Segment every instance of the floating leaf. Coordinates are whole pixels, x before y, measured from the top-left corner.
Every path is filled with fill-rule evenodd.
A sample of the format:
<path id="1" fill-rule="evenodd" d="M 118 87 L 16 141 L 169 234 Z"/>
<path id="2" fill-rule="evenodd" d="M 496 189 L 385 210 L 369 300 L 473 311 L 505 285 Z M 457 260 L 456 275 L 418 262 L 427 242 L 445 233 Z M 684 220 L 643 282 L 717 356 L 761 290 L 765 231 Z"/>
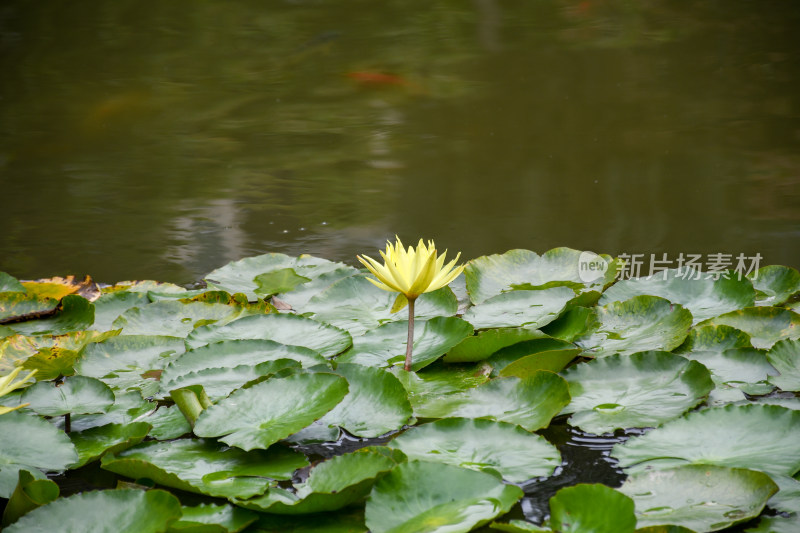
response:
<path id="1" fill-rule="evenodd" d="M 107 453 L 117 453 L 141 442 L 148 434 L 152 426 L 144 422 L 137 422 L 129 424 L 112 424 L 88 429 L 84 431 L 71 433 L 70 437 L 78 454 L 78 461 L 71 468 L 78 468 L 90 462 L 98 459 Z"/>
<path id="2" fill-rule="evenodd" d="M 54 316 L 37 320 L 30 320 L 23 322 L 16 322 L 7 326 L 19 333 L 25 335 L 58 335 L 88 329 L 94 322 L 94 305 L 81 296 L 70 294 L 62 299 Z"/>
<path id="3" fill-rule="evenodd" d="M 736 388 L 745 393 L 753 395 L 767 394 L 773 390 L 774 386 L 766 381 L 778 373 L 768 361 L 763 351 L 756 350 L 752 348 L 733 348 L 721 352 L 711 351 L 707 352 L 695 351 L 683 355 L 702 364 L 711 371 L 712 377 L 719 390 L 731 388 Z"/>
<path id="4" fill-rule="evenodd" d="M 400 367 L 394 367 L 389 370 L 401 383 L 406 390 L 411 405 L 416 410 L 427 402 L 439 397 L 456 392 L 462 392 L 480 385 L 488 381 L 491 368 L 487 366 L 479 366 L 455 369 L 436 365 L 432 365 L 421 372 L 407 372 Z"/>
<path id="5" fill-rule="evenodd" d="M 49 416 L 57 416 L 69 413 L 76 414 L 102 413 L 108 410 L 114 403 L 115 399 L 114 394 L 110 388 L 102 382 L 93 378 L 82 376 L 74 376 L 65 379 L 63 383 L 59 385 L 52 382 L 40 382 L 26 389 L 22 396 L 21 402 L 30 404 L 31 409 L 42 415 Z"/>
<path id="6" fill-rule="evenodd" d="M 185 337 L 197 326 L 210 324 L 218 322 L 223 324 L 251 313 L 244 308 L 221 304 L 198 302 L 190 302 L 186 303 L 179 301 L 163 300 L 140 307 L 131 308 L 118 317 L 111 325 L 115 328 L 121 328 L 124 335 L 137 335 L 141 334 Z"/>
<path id="7" fill-rule="evenodd" d="M 135 307 L 142 307 L 147 305 L 151 302 L 146 293 L 131 292 L 125 291 L 116 291 L 118 292 L 106 293 L 94 302 L 95 308 L 95 319 L 92 328 L 98 331 L 106 331 L 114 329 L 112 325 L 115 320 L 121 315 L 128 310 Z"/>
<path id="8" fill-rule="evenodd" d="M 778 306 L 786 302 L 793 296 L 800 293 L 800 272 L 793 268 L 779 265 L 769 265 L 761 268 L 748 276 L 757 292 L 755 305 L 760 306 Z"/>
<path id="9" fill-rule="evenodd" d="M 342 377 L 325 373 L 308 374 L 302 373 L 279 379 L 273 378 L 246 389 L 241 389 L 205 410 L 200 414 L 194 427 L 194 434 L 203 437 L 220 437 L 220 441 L 247 450 L 258 448 L 267 448 L 274 443 L 306 427 L 332 409 L 344 398 L 348 391 L 347 381 Z"/>
<path id="10" fill-rule="evenodd" d="M 75 276 L 70 275 L 65 277 L 57 277 L 21 282 L 28 294 L 48 298 L 59 300 L 68 295 L 76 295 L 81 296 L 90 301 L 96 300 L 100 295 L 100 289 L 93 281 L 90 276 L 86 276 L 83 280 L 76 279 Z"/>
<path id="11" fill-rule="evenodd" d="M 724 325 L 704 325 L 693 327 L 683 344 L 673 352 L 685 355 L 694 352 L 715 352 L 720 353 L 728 349 L 739 348 L 748 348 L 752 347 L 749 335 L 742 331 L 732 327 Z"/>
<path id="12" fill-rule="evenodd" d="M 129 424 L 136 421 L 154 411 L 157 407 L 155 403 L 144 400 L 138 392 L 123 392 L 117 391 L 115 394 L 115 402 L 105 413 L 101 414 L 75 415 L 71 416 L 71 426 L 72 431 L 83 431 L 90 428 L 107 425 L 112 423 L 121 424 Z M 58 425 L 62 423 L 59 418 Z"/>
<path id="13" fill-rule="evenodd" d="M 25 287 L 14 277 L 10 275 L 5 272 L 0 271 L 0 293 L 5 292 L 26 292 Z"/>
<path id="14" fill-rule="evenodd" d="M 38 507 L 46 504 L 58 498 L 60 491 L 56 483 L 48 479 L 37 479 L 28 470 L 20 470 L 18 476 L 18 483 L 5 508 L 0 526 L 5 527 L 17 521 L 21 516 Z"/>
<path id="15" fill-rule="evenodd" d="M 348 333 L 338 328 L 308 318 L 287 314 L 268 314 L 241 318 L 223 326 L 203 326 L 198 328 L 187 337 L 186 343 L 189 348 L 195 348 L 212 343 L 226 340 L 265 339 L 292 346 L 303 346 L 315 351 L 328 358 L 342 352 L 352 344 L 352 339 Z"/>
<path id="16" fill-rule="evenodd" d="M 270 449 L 247 452 L 204 439 L 184 439 L 170 442 L 154 441 L 143 443 L 118 453 L 104 456 L 101 463 L 102 468 L 134 479 L 148 478 L 161 485 L 217 497 L 245 499 L 262 494 L 278 480 L 289 480 L 295 470 L 308 465 L 307 460 L 300 454 L 279 446 Z"/>
<path id="17" fill-rule="evenodd" d="M 221 505 L 206 503 L 193 507 L 183 506 L 181 519 L 170 525 L 169 533 L 187 532 L 192 533 L 211 533 L 211 527 L 218 526 L 220 533 L 235 533 L 239 532 L 258 519 L 256 513 L 228 504 Z"/>
<path id="18" fill-rule="evenodd" d="M 170 440 L 178 438 L 185 434 L 190 433 L 192 429 L 190 424 L 177 406 L 174 405 L 167 407 L 162 406 L 143 420 L 153 426 L 148 435 L 158 440 Z"/>
<path id="19" fill-rule="evenodd" d="M 323 273 L 311 278 L 311 281 L 296 286 L 292 291 L 281 293 L 273 297 L 273 304 L 277 298 L 296 312 L 306 312 L 306 307 L 311 298 L 322 292 L 331 286 L 336 282 L 342 279 L 359 274 L 358 270 L 349 266 L 343 266 Z"/>
<path id="20" fill-rule="evenodd" d="M 23 292 L 0 292 L 0 324 L 39 318 L 54 313 L 60 302 L 55 299 L 42 297 L 37 295 L 30 295 Z"/>
<path id="21" fill-rule="evenodd" d="M 158 533 L 164 531 L 169 524 L 181 517 L 181 508 L 179 500 L 168 492 L 161 490 L 153 490 L 145 491 L 132 489 L 85 492 L 59 499 L 33 510 L 4 530 L 8 533 L 19 533 L 57 531 L 61 533 L 88 533 L 112 531 L 120 533 Z"/>
<path id="22" fill-rule="evenodd" d="M 480 331 L 476 334 L 468 337 L 447 352 L 443 360 L 448 363 L 475 362 L 485 360 L 501 349 L 525 341 L 545 337 L 544 333 L 534 328 L 520 327 L 518 328 L 497 328 Z"/>
<path id="23" fill-rule="evenodd" d="M 757 471 L 708 465 L 686 465 L 665 470 L 650 472 L 640 472 L 629 477 L 619 490 L 634 499 L 638 526 L 649 526 L 670 524 L 682 526 L 697 531 L 716 531 L 753 518 L 761 512 L 770 496 L 779 489 L 766 474 Z"/>
<path id="24" fill-rule="evenodd" d="M 752 347 L 763 349 L 769 349 L 778 341 L 784 339 L 800 339 L 800 314 L 784 309 L 775 307 L 750 307 L 722 315 L 703 323 L 703 325 L 727 325 L 743 331 L 751 336 Z"/>
<path id="25" fill-rule="evenodd" d="M 407 423 L 413 414 L 405 389 L 395 376 L 381 369 L 352 364 L 338 364 L 335 373 L 345 378 L 349 386 L 349 393 L 335 408 L 323 416 L 320 420 L 324 424 L 338 426 L 359 437 L 373 438 L 398 429 Z"/>
<path id="26" fill-rule="evenodd" d="M 508 511 L 523 495 L 522 490 L 512 485 L 505 485 L 493 475 L 443 464 L 417 461 L 411 461 L 395 468 L 375 484 L 366 506 L 366 523 L 372 533 L 416 531 L 429 533 L 466 532 Z"/>
<path id="27" fill-rule="evenodd" d="M 563 412 L 572 414 L 569 423 L 591 433 L 602 434 L 621 428 L 638 427 L 655 427 L 666 421 L 677 417 L 702 402 L 704 398 L 714 387 L 708 370 L 701 364 L 667 352 L 644 352 L 626 356 L 616 355 L 572 367 L 564 373 L 572 399 Z"/>
<path id="28" fill-rule="evenodd" d="M 379 367 L 402 366 L 405 359 L 408 335 L 408 321 L 400 321 L 386 324 L 355 338 L 352 348 L 337 358 L 337 362 Z M 415 331 L 411 369 L 416 372 L 433 362 L 473 333 L 472 326 L 464 320 L 454 317 L 438 317 L 427 320 L 415 321 Z"/>
<path id="29" fill-rule="evenodd" d="M 600 297 L 599 304 L 604 305 L 617 301 L 624 301 L 636 296 L 643 295 L 657 296 L 688 309 L 692 314 L 695 323 L 729 312 L 754 305 L 755 293 L 752 285 L 748 279 L 735 276 L 719 276 L 713 273 L 701 273 L 688 268 L 682 269 L 669 269 L 647 277 L 621 280 L 610 287 Z"/>
<path id="30" fill-rule="evenodd" d="M 593 329 L 573 341 L 584 350 L 583 355 L 598 357 L 602 357 L 618 353 L 624 355 L 646 350 L 657 350 L 670 351 L 680 345 L 685 339 L 692 324 L 692 317 L 690 312 L 679 305 L 671 304 L 665 299 L 653 296 L 637 296 L 623 302 L 614 302 L 595 309 L 597 324 Z"/>
<path id="31" fill-rule="evenodd" d="M 586 283 L 581 279 L 580 260 L 582 252 L 568 248 L 556 248 L 546 252 L 541 256 L 529 250 L 511 250 L 501 255 L 484 256 L 470 261 L 465 270 L 466 286 L 473 304 L 479 304 L 494 296 L 511 289 L 513 285 L 527 284 L 529 288 L 538 287 L 553 282 L 572 282 L 588 289 L 599 288 L 612 281 L 616 274 L 616 268 L 612 264 L 602 276 Z M 612 259 L 605 254 L 602 258 L 608 262 Z"/>
<path id="32" fill-rule="evenodd" d="M 642 436 L 630 438 L 627 442 L 613 446 L 612 455 L 627 472 L 636 473 L 648 469 L 662 469 L 685 464 L 717 465 L 753 469 L 772 474 L 793 475 L 800 467 L 800 449 L 796 446 L 800 436 L 800 412 L 777 406 L 751 404 L 753 405 L 731 405 L 691 413 L 680 419 L 670 421 Z"/>
<path id="33" fill-rule="evenodd" d="M 230 368 L 210 368 L 184 374 L 172 381 L 162 383 L 162 391 L 166 392 L 195 385 L 202 385 L 210 398 L 218 399 L 227 396 L 235 390 L 254 380 L 278 373 L 283 370 L 301 368 L 300 363 L 294 360 L 284 358 L 253 365 L 241 365 Z"/>
<path id="34" fill-rule="evenodd" d="M 397 294 L 379 289 L 367 280 L 364 275 L 346 277 L 336 282 L 319 294 L 311 298 L 303 308 L 303 312 L 310 315 L 316 320 L 330 324 L 348 331 L 353 336 L 359 336 L 385 323 L 407 319 L 408 313 L 403 311 L 391 312 Z M 442 316 L 451 316 L 457 312 L 457 299 L 449 288 L 445 287 L 438 290 L 421 295 L 417 300 L 415 306 L 415 316 L 420 319 Z"/>
<path id="35" fill-rule="evenodd" d="M 796 533 L 800 528 L 800 514 L 796 514 L 786 518 L 778 516 L 773 517 L 769 516 L 762 517 L 757 527 L 745 529 L 745 533 Z"/>
<path id="36" fill-rule="evenodd" d="M 547 426 L 552 418 L 568 404 L 570 399 L 566 382 L 558 375 L 545 371 L 541 371 L 528 378 L 522 379 L 512 377 L 494 379 L 485 384 L 465 391 L 429 398 L 422 404 L 414 407 L 416 417 L 423 418 L 483 418 L 514 423 L 531 432 Z"/>
<path id="37" fill-rule="evenodd" d="M 506 377 L 515 376 L 521 378 L 526 378 L 541 370 L 545 370 L 556 373 L 562 371 L 581 351 L 576 348 L 571 349 L 555 350 L 550 350 L 536 353 L 522 357 L 514 361 L 503 367 L 499 373 L 499 377 Z"/>
<path id="38" fill-rule="evenodd" d="M 507 480 L 513 483 L 521 483 L 529 479 L 552 474 L 555 468 L 561 464 L 561 456 L 556 448 L 539 435 L 529 433 L 516 425 L 488 420 L 477 420 L 458 418 L 447 418 L 412 428 L 392 440 L 389 445 L 400 450 L 411 460 L 439 462 L 479 471 L 484 469 L 497 471 Z"/>
<path id="39" fill-rule="evenodd" d="M 569 342 L 549 337 L 529 340 L 518 343 L 499 350 L 486 360 L 486 363 L 494 369 L 494 374 L 496 374 L 510 364 L 523 358 L 548 351 L 556 351 L 576 349 L 575 345 Z M 555 370 L 547 369 L 556 372 L 562 369 Z"/>
<path id="40" fill-rule="evenodd" d="M 253 291 L 260 297 L 267 297 L 275 294 L 292 291 L 297 286 L 310 281 L 312 279 L 297 274 L 293 268 L 284 268 L 257 275 L 254 279 L 258 287 Z"/>
<path id="41" fill-rule="evenodd" d="M 303 514 L 337 510 L 364 499 L 369 493 L 377 477 L 395 467 L 400 458 L 393 457 L 390 451 L 384 448 L 364 448 L 352 453 L 337 456 L 318 464 L 311 469 L 308 479 L 304 483 L 296 484 L 294 493 L 280 488 L 271 488 L 264 496 L 246 501 L 236 501 L 237 505 L 264 512 L 280 514 Z"/>
<path id="42" fill-rule="evenodd" d="M 637 525 L 633 500 L 624 494 L 604 485 L 598 484 L 580 484 L 560 489 L 550 500 L 550 524 L 554 531 L 561 533 L 633 533 Z"/>
<path id="43" fill-rule="evenodd" d="M 542 290 L 517 290 L 492 297 L 468 309 L 464 315 L 464 319 L 471 323 L 476 329 L 511 327 L 541 328 L 556 319 L 565 309 L 567 303 L 575 297 L 574 290 L 564 287 L 556 287 Z"/>
<path id="44" fill-rule="evenodd" d="M 800 391 L 800 340 L 783 340 L 776 343 L 766 354 L 767 359 L 780 375 L 774 375 L 769 377 L 769 382 L 774 385 L 785 391 Z"/>

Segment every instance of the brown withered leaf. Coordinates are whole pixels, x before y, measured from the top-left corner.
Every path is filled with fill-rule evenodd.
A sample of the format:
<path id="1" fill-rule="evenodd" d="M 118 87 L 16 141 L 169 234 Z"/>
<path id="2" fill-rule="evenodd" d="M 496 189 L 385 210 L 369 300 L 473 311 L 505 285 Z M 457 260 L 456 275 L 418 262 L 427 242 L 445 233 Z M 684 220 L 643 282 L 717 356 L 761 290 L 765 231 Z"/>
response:
<path id="1" fill-rule="evenodd" d="M 101 294 L 101 290 L 88 274 L 83 280 L 78 280 L 72 274 L 65 277 L 57 277 L 27 281 L 23 281 L 22 284 L 28 293 L 59 300 L 65 296 L 71 294 L 76 294 L 85 298 L 91 302 L 97 300 Z"/>

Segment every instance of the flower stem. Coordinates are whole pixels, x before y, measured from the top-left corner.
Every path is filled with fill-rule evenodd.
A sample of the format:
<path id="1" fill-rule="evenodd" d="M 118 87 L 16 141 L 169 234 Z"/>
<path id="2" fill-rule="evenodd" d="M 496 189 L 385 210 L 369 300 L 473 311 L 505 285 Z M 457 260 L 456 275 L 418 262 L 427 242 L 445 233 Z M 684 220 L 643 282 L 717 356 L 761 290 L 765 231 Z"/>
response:
<path id="1" fill-rule="evenodd" d="M 415 299 L 408 298 L 408 309 L 409 313 L 408 328 L 407 347 L 404 368 L 407 372 L 411 370 L 412 353 L 414 336 L 414 309 Z"/>

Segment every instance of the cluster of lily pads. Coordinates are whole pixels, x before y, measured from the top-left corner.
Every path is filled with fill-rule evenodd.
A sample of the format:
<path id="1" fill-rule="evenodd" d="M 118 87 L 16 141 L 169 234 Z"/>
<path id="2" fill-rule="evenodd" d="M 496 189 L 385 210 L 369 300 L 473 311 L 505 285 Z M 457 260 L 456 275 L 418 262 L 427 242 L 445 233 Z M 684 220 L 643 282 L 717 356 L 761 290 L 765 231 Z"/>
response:
<path id="1" fill-rule="evenodd" d="M 23 282 L 0 272 L 0 378 L 12 376 L 0 396 L 0 494 L 4 531 L 257 532 L 459 532 L 484 527 L 488 530 L 600 533 L 718 531 L 746 521 L 749 533 L 800 531 L 800 420 L 800 274 L 792 268 L 770 265 L 743 277 L 673 269 L 645 278 L 617 280 L 615 260 L 601 277 L 585 282 L 578 271 L 580 251 L 559 247 L 540 255 L 523 249 L 474 259 L 452 285 L 423 295 L 416 302 L 417 327 L 411 371 L 404 371 L 408 315 L 391 311 L 394 295 L 374 287 L 360 269 L 314 257 L 268 254 L 233 262 L 208 274 L 200 289 L 147 280 L 100 287 L 88 279 L 59 278 Z M 611 455 L 628 476 L 620 487 L 583 483 L 561 489 L 549 501 L 549 519 L 537 525 L 511 512 L 535 480 L 547 480 L 563 463 L 559 449 L 537 432 L 564 418 L 586 433 L 605 434 L 628 428 L 645 428 L 612 447 Z M 116 474 L 116 486 L 66 493 L 71 473 L 97 468 Z"/>

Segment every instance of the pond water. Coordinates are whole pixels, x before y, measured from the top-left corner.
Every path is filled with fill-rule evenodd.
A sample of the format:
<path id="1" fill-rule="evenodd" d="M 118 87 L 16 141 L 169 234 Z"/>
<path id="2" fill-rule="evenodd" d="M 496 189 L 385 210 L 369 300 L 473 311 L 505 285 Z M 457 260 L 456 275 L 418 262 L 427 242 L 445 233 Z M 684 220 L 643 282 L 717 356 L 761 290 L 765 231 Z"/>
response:
<path id="1" fill-rule="evenodd" d="M 665 254 L 676 263 L 681 253 L 762 255 L 761 263 L 800 266 L 800 62 L 796 37 L 800 8 L 795 2 L 578 0 L 421 2 L 392 0 L 378 3 L 313 1 L 157 2 L 123 0 L 107 3 L 4 0 L 0 12 L 0 269 L 25 279 L 74 273 L 105 281 L 148 278 L 187 284 L 228 261 L 265 252 L 308 253 L 353 264 L 355 253 L 371 252 L 396 234 L 410 241 L 423 236 L 468 258 L 522 247 L 541 252 L 562 245 L 612 254 Z"/>

